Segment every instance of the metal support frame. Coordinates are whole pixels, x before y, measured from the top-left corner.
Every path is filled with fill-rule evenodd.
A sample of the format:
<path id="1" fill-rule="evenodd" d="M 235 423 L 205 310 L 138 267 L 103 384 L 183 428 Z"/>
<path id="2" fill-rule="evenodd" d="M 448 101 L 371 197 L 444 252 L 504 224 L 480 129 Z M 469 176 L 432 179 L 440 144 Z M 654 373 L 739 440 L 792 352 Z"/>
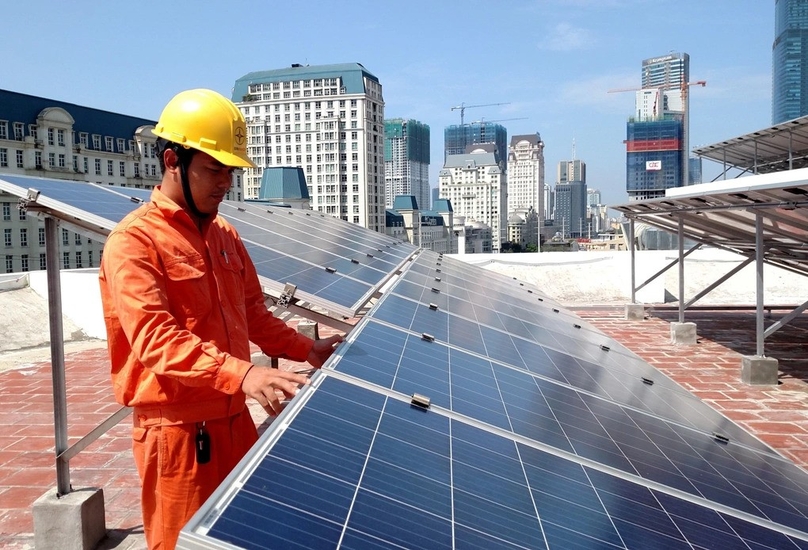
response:
<path id="1" fill-rule="evenodd" d="M 629 246 L 631 262 L 631 303 L 636 304 L 636 290 L 638 290 L 635 283 L 636 271 L 636 264 L 634 240 L 635 230 L 635 221 L 633 217 L 630 219 Z"/>
<path id="2" fill-rule="evenodd" d="M 760 357 L 764 357 L 764 333 L 765 329 L 764 324 L 764 254 L 763 227 L 763 216 L 756 211 L 755 224 L 756 279 L 756 355 Z"/>
<path id="3" fill-rule="evenodd" d="M 54 409 L 55 443 L 57 483 L 57 495 L 61 496 L 71 492 L 69 468 L 69 459 L 65 453 L 68 449 L 67 420 L 67 409 L 63 336 L 62 309 L 59 258 L 58 221 L 51 217 L 45 217 L 46 267 L 48 290 L 50 339 Z"/>
<path id="4" fill-rule="evenodd" d="M 678 242 L 679 272 L 679 323 L 684 323 L 685 300 L 684 297 L 685 290 L 684 275 L 684 263 L 683 259 L 684 253 L 684 241 L 683 218 L 679 215 L 678 222 Z"/>

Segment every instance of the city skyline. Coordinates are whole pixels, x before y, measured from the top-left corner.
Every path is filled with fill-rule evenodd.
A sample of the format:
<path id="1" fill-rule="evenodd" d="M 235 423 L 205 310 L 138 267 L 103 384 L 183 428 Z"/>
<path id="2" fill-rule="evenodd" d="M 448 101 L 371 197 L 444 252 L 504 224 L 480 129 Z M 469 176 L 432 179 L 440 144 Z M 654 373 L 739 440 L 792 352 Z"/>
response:
<path id="1" fill-rule="evenodd" d="M 163 103 L 181 89 L 207 86 L 228 96 L 238 78 L 250 72 L 277 69 L 296 63 L 315 65 L 358 61 L 380 79 L 385 103 L 385 118 L 417 119 L 432 128 L 430 186 L 437 186 L 443 149 L 443 128 L 461 121 L 456 105 L 505 104 L 465 110 L 465 121 L 501 121 L 511 135 L 541 133 L 548 167 L 574 155 L 588 163 L 588 184 L 601 190 L 605 204 L 627 203 L 625 165 L 625 122 L 633 111 L 634 93 L 606 93 L 612 88 L 640 86 L 639 70 L 643 59 L 673 51 L 687 52 L 691 59 L 691 78 L 708 82 L 691 93 L 691 149 L 770 126 L 772 46 L 774 35 L 774 3 L 752 0 L 703 2 L 688 0 L 672 5 L 640 0 L 548 0 L 530 3 L 506 1 L 492 5 L 479 1 L 438 4 L 419 1 L 381 6 L 364 0 L 337 7 L 314 1 L 285 11 L 260 2 L 234 1 L 227 9 L 202 3 L 172 3 L 155 10 L 82 0 L 70 5 L 42 0 L 7 7 L 8 35 L 2 45 L 5 62 L 0 70 L 4 89 L 155 120 Z M 704 171 L 707 182 L 721 170 L 717 164 L 705 161 Z M 459 34 L 470 37 L 462 48 L 446 48 Z M 397 34 L 408 28 L 421 39 L 403 39 Z M 36 20 L 38 30 L 34 35 L 28 22 Z M 484 42 L 470 38 L 484 32 Z M 265 21 L 264 27 L 253 26 L 253 21 Z M 552 174 L 546 174 L 546 181 L 554 185 Z"/>

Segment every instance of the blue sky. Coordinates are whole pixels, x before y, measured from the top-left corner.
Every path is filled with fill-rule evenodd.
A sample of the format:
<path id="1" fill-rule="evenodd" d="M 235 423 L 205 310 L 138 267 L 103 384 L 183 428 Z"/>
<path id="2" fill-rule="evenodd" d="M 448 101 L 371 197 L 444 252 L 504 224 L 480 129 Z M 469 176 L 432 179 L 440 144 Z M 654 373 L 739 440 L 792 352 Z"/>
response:
<path id="1" fill-rule="evenodd" d="M 499 103 L 508 105 L 466 109 L 465 120 L 501 120 L 510 135 L 539 132 L 545 144 L 546 180 L 555 183 L 557 162 L 575 157 L 586 162 L 588 187 L 600 189 L 607 204 L 625 203 L 625 122 L 634 109 L 634 93 L 606 93 L 610 89 L 640 86 L 641 60 L 673 52 L 687 52 L 691 59 L 691 81 L 706 80 L 706 87 L 691 87 L 691 147 L 709 144 L 771 126 L 771 48 L 774 37 L 774 0 L 421 0 L 395 1 L 347 0 L 340 2 L 313 0 L 293 2 L 233 0 L 218 2 L 182 0 L 159 2 L 30 0 L 9 2 L 3 9 L 4 35 L 0 47 L 0 88 L 156 120 L 164 104 L 177 92 L 192 87 L 209 87 L 229 96 L 235 80 L 249 72 L 302 64 L 361 63 L 382 82 L 386 117 L 414 118 L 431 126 L 431 184 L 435 186 L 443 158 L 443 129 L 461 120 L 453 106 Z M 709 180 L 719 173 L 719 165 L 705 160 L 705 177 Z"/>

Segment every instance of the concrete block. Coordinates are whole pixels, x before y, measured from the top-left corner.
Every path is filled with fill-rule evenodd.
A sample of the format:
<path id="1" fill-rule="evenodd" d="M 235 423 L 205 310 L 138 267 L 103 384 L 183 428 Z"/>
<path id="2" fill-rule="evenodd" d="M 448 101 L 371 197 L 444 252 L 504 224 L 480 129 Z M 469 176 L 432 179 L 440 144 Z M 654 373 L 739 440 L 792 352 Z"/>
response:
<path id="1" fill-rule="evenodd" d="M 252 353 L 250 361 L 254 365 L 268 367 L 272 367 L 272 361 L 270 357 L 260 352 Z"/>
<path id="2" fill-rule="evenodd" d="M 691 345 L 695 345 L 697 341 L 696 323 L 687 322 L 683 323 L 676 322 L 671 324 L 671 344 Z"/>
<path id="3" fill-rule="evenodd" d="M 746 384 L 755 385 L 776 385 L 778 382 L 778 360 L 773 358 L 758 356 L 742 356 L 741 364 L 741 381 Z"/>
<path id="4" fill-rule="evenodd" d="M 318 332 L 318 323 L 313 321 L 300 321 L 297 326 L 298 332 L 314 340 L 319 339 Z"/>
<path id="5" fill-rule="evenodd" d="M 644 304 L 626 304 L 625 309 L 625 320 L 638 321 L 644 320 L 645 316 L 644 309 Z"/>
<path id="6" fill-rule="evenodd" d="M 75 490 L 57 499 L 57 488 L 52 488 L 33 503 L 34 543 L 36 549 L 58 548 L 62 550 L 93 550 L 106 534 L 103 490 L 99 488 L 88 488 Z"/>

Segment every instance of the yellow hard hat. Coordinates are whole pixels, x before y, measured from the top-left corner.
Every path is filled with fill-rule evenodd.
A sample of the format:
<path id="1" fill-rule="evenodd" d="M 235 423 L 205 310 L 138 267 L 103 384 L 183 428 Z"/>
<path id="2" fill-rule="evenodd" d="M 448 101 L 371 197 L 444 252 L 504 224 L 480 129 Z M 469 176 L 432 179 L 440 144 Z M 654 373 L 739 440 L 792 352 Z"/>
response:
<path id="1" fill-rule="evenodd" d="M 163 110 L 154 130 L 155 135 L 172 142 L 204 152 L 228 167 L 254 167 L 246 153 L 246 125 L 244 117 L 234 103 L 217 92 L 206 89 L 194 89 L 181 92 L 172 98 Z"/>

